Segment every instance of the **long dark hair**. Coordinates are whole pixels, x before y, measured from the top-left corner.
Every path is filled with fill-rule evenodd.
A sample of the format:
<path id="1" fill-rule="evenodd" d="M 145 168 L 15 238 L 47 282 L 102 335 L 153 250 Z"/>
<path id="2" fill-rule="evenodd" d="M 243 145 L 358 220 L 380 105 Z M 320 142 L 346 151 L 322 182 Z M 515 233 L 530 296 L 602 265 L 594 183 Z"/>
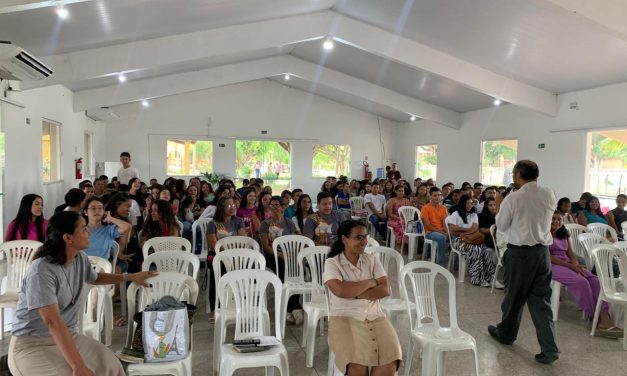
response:
<path id="1" fill-rule="evenodd" d="M 485 199 L 483 208 L 481 214 L 485 216 L 495 217 L 495 215 L 491 213 L 490 212 L 488 207 L 490 202 L 496 201 L 494 200 L 496 199 L 489 197 Z"/>
<path id="2" fill-rule="evenodd" d="M 240 205 L 239 207 L 244 209 L 247 208 L 248 202 L 248 196 L 251 192 L 255 192 L 256 193 L 254 189 L 250 188 L 245 188 L 241 196 Z"/>
<path id="3" fill-rule="evenodd" d="M 563 197 L 559 199 L 557 203 L 557 211 L 558 211 L 562 214 L 566 214 L 563 212 L 561 212 L 561 209 L 563 205 L 567 203 L 571 203 L 570 199 L 567 197 Z"/>
<path id="4" fill-rule="evenodd" d="M 558 229 L 557 229 L 555 233 L 555 237 L 559 239 L 567 239 L 571 236 L 570 235 L 568 231 L 562 223 L 562 226 Z M 563 217 L 563 213 L 558 210 L 557 209 L 554 213 L 554 214 L 558 214 Z"/>
<path id="5" fill-rule="evenodd" d="M 470 201 L 470 197 L 467 195 L 462 195 L 459 200 L 459 201 L 457 205 L 457 211 L 459 215 L 462 219 L 465 224 L 467 224 L 467 214 L 475 213 L 475 207 L 471 208 L 471 210 L 467 212 L 466 209 L 466 204 L 469 199 Z"/>
<path id="6" fill-rule="evenodd" d="M 305 198 L 309 199 L 311 203 L 311 197 L 307 194 L 301 194 L 298 201 L 295 214 L 296 216 L 298 225 L 301 231 L 301 233 L 304 229 L 304 224 L 303 217 L 306 217 L 314 213 L 313 209 L 313 205 L 311 205 L 307 213 L 303 213 L 303 210 L 301 204 L 302 200 Z M 302 214 L 307 214 L 305 215 Z"/>
<path id="7" fill-rule="evenodd" d="M 342 236 L 349 237 L 353 228 L 360 227 L 366 228 L 366 226 L 363 222 L 351 219 L 346 221 L 342 222 L 337 231 L 337 240 L 333 243 L 329 252 L 327 256 L 329 258 L 334 257 L 338 255 L 344 251 L 344 245 L 342 240 Z"/>
<path id="8" fill-rule="evenodd" d="M 105 211 L 109 211 L 111 215 L 115 218 L 120 219 L 127 222 L 130 222 L 128 218 L 124 218 L 119 216 L 117 212 L 118 206 L 121 204 L 131 200 L 131 196 L 127 193 L 123 192 L 119 192 L 114 195 L 109 199 L 104 207 Z"/>
<path id="9" fill-rule="evenodd" d="M 219 200 L 224 192 L 225 191 L 229 190 L 230 187 L 226 185 L 220 185 L 216 191 L 214 192 L 214 196 L 213 200 L 208 204 L 210 205 L 217 206 L 217 204 Z"/>
<path id="10" fill-rule="evenodd" d="M 180 233 L 182 230 L 177 222 L 173 213 L 171 204 L 167 201 L 163 200 L 154 200 L 151 205 L 156 205 L 159 215 L 159 220 L 155 222 L 152 218 L 152 215 L 149 214 L 146 219 L 143 226 L 142 239 L 147 240 L 156 237 L 161 236 L 161 227 L 163 223 L 170 231 L 170 233 L 172 228 L 178 228 Z M 153 208 L 149 208 L 151 212 Z"/>
<path id="11" fill-rule="evenodd" d="M 446 200 L 450 200 L 450 202 L 453 202 L 453 194 L 457 194 L 461 193 L 461 190 L 459 189 L 453 189 L 445 199 Z"/>
<path id="12" fill-rule="evenodd" d="M 256 213 L 259 218 L 262 222 L 265 218 L 265 209 L 262 202 L 265 196 L 272 196 L 272 194 L 266 191 L 261 191 L 257 200 L 257 206 Z"/>
<path id="13" fill-rule="evenodd" d="M 65 251 L 65 242 L 63 238 L 64 234 L 73 234 L 77 224 L 81 216 L 77 213 L 72 211 L 63 211 L 52 216 L 49 221 L 47 231 L 47 238 L 42 246 L 37 251 L 34 258 L 46 258 L 51 264 L 65 265 L 67 258 Z"/>
<path id="14" fill-rule="evenodd" d="M 586 208 L 585 208 L 588 212 L 593 213 L 599 216 L 604 219 L 606 219 L 606 218 L 602 211 L 601 212 L 600 201 L 597 196 L 591 196 L 589 200 L 587 200 L 586 204 Z M 599 207 L 594 211 L 591 210 L 590 205 L 591 201 L 594 201 L 592 200 L 597 200 L 598 203 L 599 201 Z"/>
<path id="15" fill-rule="evenodd" d="M 23 196 L 21 200 L 17 215 L 13 221 L 13 227 L 8 239 L 11 240 L 17 240 L 18 230 L 22 239 L 27 240 L 28 226 L 32 221 L 33 214 L 32 213 L 32 206 L 37 197 L 43 201 L 41 196 L 34 194 L 28 194 Z M 37 231 L 37 241 L 44 242 L 45 238 L 43 227 L 44 218 L 43 215 L 36 217 L 35 222 L 34 221 Z"/>
<path id="16" fill-rule="evenodd" d="M 217 201 L 216 206 L 216 210 L 213 218 L 214 222 L 224 222 L 225 218 L 225 204 L 227 200 L 234 200 L 230 197 L 222 197 Z"/>

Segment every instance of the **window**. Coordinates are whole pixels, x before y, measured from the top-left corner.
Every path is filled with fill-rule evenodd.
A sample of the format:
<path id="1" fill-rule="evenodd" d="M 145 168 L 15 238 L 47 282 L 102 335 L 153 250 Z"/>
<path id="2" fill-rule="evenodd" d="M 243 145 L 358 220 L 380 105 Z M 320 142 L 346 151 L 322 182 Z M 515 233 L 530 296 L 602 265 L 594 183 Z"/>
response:
<path id="1" fill-rule="evenodd" d="M 42 123 L 42 172 L 43 182 L 51 182 L 60 180 L 60 124 L 46 119 L 44 119 Z"/>
<path id="2" fill-rule="evenodd" d="M 589 177 L 586 186 L 586 190 L 596 195 L 603 196 L 610 196 L 614 197 L 618 194 L 627 192 L 627 130 L 609 130 L 611 131 L 588 132 L 588 161 Z"/>
<path id="3" fill-rule="evenodd" d="M 83 177 L 85 178 L 89 177 L 93 175 L 93 134 L 88 132 L 84 132 L 84 153 L 85 157 L 83 159 Z"/>
<path id="4" fill-rule="evenodd" d="M 236 179 L 239 180 L 246 178 L 260 178 L 264 180 L 264 184 L 272 187 L 274 193 L 280 194 L 282 190 L 290 189 L 291 185 L 291 144 L 287 142 L 275 141 L 258 141 L 236 140 Z"/>
<path id="5" fill-rule="evenodd" d="M 420 145 L 416 147 L 416 155 L 415 178 L 419 177 L 424 180 L 430 178 L 437 181 L 437 145 Z"/>
<path id="6" fill-rule="evenodd" d="M 312 177 L 317 178 L 324 178 L 328 176 L 334 176 L 338 177 L 342 175 L 349 176 L 350 172 L 350 145 L 329 145 L 317 144 L 313 146 L 312 167 Z"/>
<path id="7" fill-rule="evenodd" d="M 512 183 L 511 172 L 517 158 L 517 139 L 511 139 L 507 140 L 502 140 L 482 141 L 481 172 L 480 181 L 484 184 L 502 186 L 507 186 Z"/>
<path id="8" fill-rule="evenodd" d="M 166 148 L 167 152 L 167 176 L 195 176 L 199 175 L 203 172 L 212 172 L 213 158 L 212 151 L 213 145 L 212 141 L 204 140 L 181 140 L 176 139 L 172 140 L 167 140 Z"/>

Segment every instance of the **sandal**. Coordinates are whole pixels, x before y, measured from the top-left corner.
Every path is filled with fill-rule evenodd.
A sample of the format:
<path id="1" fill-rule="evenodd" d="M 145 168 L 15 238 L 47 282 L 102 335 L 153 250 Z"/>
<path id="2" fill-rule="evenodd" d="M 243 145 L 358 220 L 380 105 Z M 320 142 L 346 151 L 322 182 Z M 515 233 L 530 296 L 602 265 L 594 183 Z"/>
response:
<path id="1" fill-rule="evenodd" d="M 613 326 L 608 328 L 602 329 L 597 329 L 595 332 L 595 336 L 603 337 L 604 338 L 617 339 L 623 337 L 623 330 L 619 328 Z"/>
<path id="2" fill-rule="evenodd" d="M 115 315 L 114 318 L 114 326 L 117 327 L 122 327 L 126 326 L 128 322 L 127 318 L 121 315 Z"/>

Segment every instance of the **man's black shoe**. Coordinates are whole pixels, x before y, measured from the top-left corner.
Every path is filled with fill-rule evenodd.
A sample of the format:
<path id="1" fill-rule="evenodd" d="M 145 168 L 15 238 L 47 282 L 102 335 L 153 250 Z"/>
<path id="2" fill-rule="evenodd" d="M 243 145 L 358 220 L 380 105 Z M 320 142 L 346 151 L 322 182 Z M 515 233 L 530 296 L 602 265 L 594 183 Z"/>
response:
<path id="1" fill-rule="evenodd" d="M 548 354 L 542 353 L 540 353 L 535 355 L 535 360 L 540 363 L 545 364 L 550 364 L 559 359 L 559 355 L 555 353 L 546 353 Z"/>
<path id="2" fill-rule="evenodd" d="M 490 335 L 500 343 L 504 345 L 512 345 L 512 342 L 508 342 L 501 339 L 499 335 L 498 330 L 496 326 L 491 325 L 489 326 L 488 327 L 488 331 Z"/>

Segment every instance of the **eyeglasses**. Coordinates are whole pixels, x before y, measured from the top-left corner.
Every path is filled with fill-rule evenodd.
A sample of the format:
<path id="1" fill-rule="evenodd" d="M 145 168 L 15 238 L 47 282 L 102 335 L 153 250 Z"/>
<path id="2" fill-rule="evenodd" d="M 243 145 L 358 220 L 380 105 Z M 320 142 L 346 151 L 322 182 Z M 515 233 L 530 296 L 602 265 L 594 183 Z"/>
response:
<path id="1" fill-rule="evenodd" d="M 236 207 L 236 205 L 234 204 L 228 204 L 226 205 L 224 206 L 226 207 L 230 207 L 228 208 L 232 207 Z"/>
<path id="2" fill-rule="evenodd" d="M 355 240 L 359 241 L 367 241 L 369 236 L 367 235 L 356 235 L 350 238 Z"/>

